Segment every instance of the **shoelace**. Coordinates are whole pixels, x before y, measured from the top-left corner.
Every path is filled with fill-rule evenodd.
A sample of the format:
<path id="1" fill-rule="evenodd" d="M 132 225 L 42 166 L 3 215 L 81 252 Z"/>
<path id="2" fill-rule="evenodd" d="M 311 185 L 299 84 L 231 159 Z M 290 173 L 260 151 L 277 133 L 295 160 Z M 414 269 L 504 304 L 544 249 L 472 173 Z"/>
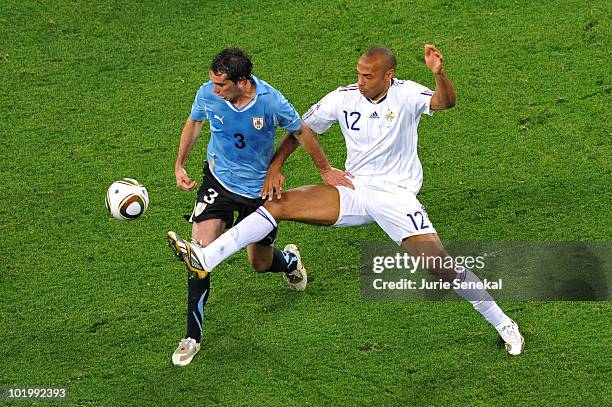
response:
<path id="1" fill-rule="evenodd" d="M 188 339 L 184 339 L 179 342 L 179 346 L 181 349 L 185 349 L 185 350 L 189 348 L 190 340 Z"/>

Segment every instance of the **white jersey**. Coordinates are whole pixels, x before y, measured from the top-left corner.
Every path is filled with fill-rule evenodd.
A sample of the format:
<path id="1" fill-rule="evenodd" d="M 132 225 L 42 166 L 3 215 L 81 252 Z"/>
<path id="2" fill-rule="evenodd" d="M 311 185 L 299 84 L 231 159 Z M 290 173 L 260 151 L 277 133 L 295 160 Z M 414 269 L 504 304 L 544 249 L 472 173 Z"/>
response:
<path id="1" fill-rule="evenodd" d="M 356 84 L 338 88 L 324 97 L 303 116 L 303 121 L 315 132 L 320 134 L 328 130 L 334 122 L 338 122 L 346 141 L 347 149 L 347 157 L 345 169 L 368 184 L 385 189 L 394 186 L 405 188 L 417 195 L 422 183 L 422 167 L 417 154 L 417 129 L 422 113 L 431 115 L 430 102 L 433 92 L 429 89 L 412 81 L 392 79 L 392 83 L 386 96 L 376 104 L 361 94 Z"/>

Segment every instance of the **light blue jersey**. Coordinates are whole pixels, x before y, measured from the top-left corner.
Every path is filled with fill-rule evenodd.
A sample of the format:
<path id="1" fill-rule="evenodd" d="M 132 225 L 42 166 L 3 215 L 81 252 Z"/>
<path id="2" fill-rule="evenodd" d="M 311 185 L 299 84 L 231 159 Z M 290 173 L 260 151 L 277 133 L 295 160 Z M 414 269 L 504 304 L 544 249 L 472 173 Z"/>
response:
<path id="1" fill-rule="evenodd" d="M 193 120 L 209 120 L 211 137 L 207 149 L 207 158 L 213 174 L 222 185 L 232 192 L 251 198 L 259 197 L 274 150 L 275 126 L 281 126 L 290 131 L 297 131 L 301 126 L 301 118 L 295 109 L 282 94 L 264 81 L 252 76 L 256 89 L 256 96 L 245 106 L 239 110 L 230 102 L 223 99 L 214 93 L 214 84 L 210 81 L 203 84 L 197 93 L 192 107 L 191 116 Z"/>

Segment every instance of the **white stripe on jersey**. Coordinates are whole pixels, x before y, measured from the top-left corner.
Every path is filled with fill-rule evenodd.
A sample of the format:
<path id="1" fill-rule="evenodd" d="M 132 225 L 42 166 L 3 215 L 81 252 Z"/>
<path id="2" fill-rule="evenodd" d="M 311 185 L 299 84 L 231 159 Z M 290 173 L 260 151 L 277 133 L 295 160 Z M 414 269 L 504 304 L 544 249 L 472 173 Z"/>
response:
<path id="1" fill-rule="evenodd" d="M 429 105 L 433 92 L 427 88 L 412 81 L 393 79 L 386 97 L 377 103 L 371 102 L 359 92 L 357 84 L 341 87 L 328 94 L 304 115 L 303 120 L 312 130 L 320 134 L 324 132 L 335 122 L 339 123 L 347 144 L 347 158 L 344 169 L 366 180 L 368 184 L 384 188 L 388 186 L 399 186 L 418 193 L 422 183 L 422 167 L 418 157 L 417 146 L 418 138 L 417 129 L 422 113 L 432 115 Z"/>

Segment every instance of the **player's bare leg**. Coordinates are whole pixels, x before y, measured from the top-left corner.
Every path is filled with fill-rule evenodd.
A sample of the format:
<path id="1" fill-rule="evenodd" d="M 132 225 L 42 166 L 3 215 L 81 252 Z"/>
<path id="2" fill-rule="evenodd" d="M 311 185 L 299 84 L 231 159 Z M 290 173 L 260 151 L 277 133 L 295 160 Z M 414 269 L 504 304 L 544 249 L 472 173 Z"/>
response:
<path id="1" fill-rule="evenodd" d="M 285 220 L 295 221 L 303 223 L 326 226 L 330 226 L 336 223 L 339 217 L 340 207 L 340 196 L 337 188 L 327 185 L 310 185 L 292 189 L 283 193 L 280 199 L 274 199 L 266 202 L 264 206 L 277 222 Z"/>
<path id="2" fill-rule="evenodd" d="M 219 237 L 226 229 L 226 225 L 224 221 L 220 219 L 209 219 L 199 222 L 194 222 L 192 225 L 192 239 L 202 246 L 206 246 L 211 243 Z"/>
<path id="3" fill-rule="evenodd" d="M 488 292 L 483 289 L 466 289 L 456 288 L 455 292 L 470 302 L 476 310 L 482 314 L 484 318 L 494 326 L 502 338 L 509 353 L 515 355 L 522 353 L 524 346 L 524 340 L 518 329 L 518 325 L 507 316 L 495 302 Z M 412 256 L 422 256 L 426 258 L 432 258 L 437 257 L 446 258 L 448 254 L 436 233 L 411 236 L 403 240 L 402 245 Z M 436 274 L 446 281 L 458 279 L 463 282 L 480 282 L 479 278 L 470 270 L 465 268 L 459 272 L 454 267 L 444 268 L 445 261 L 434 262 L 441 267 L 433 267 L 428 270 Z"/>
<path id="4" fill-rule="evenodd" d="M 407 238 L 402 241 L 402 247 L 408 251 L 412 256 L 437 257 L 445 258 L 448 254 L 445 249 L 437 233 L 431 233 L 427 234 L 415 235 Z M 431 268 L 429 271 L 436 274 L 446 281 L 452 281 L 457 276 L 454 268 L 445 269 L 443 268 Z"/>
<path id="5" fill-rule="evenodd" d="M 247 255 L 249 262 L 253 268 L 254 272 L 262 273 L 268 271 L 272 263 L 273 259 L 273 247 L 261 245 L 255 243 L 247 246 Z"/>

